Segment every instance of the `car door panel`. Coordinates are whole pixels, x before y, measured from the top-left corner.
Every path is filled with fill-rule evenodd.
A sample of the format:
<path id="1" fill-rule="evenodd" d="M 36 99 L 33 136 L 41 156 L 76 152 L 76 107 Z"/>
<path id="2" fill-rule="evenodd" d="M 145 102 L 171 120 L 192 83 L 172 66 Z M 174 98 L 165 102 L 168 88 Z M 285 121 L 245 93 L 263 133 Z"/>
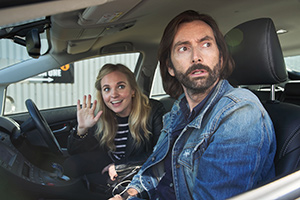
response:
<path id="1" fill-rule="evenodd" d="M 77 126 L 76 106 L 70 106 L 66 107 L 58 108 L 44 110 L 40 111 L 41 114 L 45 119 L 48 123 L 55 136 L 62 148 L 66 148 L 67 146 L 67 138 L 71 131 L 73 127 Z M 18 114 L 9 115 L 7 116 L 13 119 L 20 125 L 28 119 L 30 118 L 29 113 L 22 113 Z M 34 137 L 36 138 L 32 141 L 36 140 L 40 140 L 40 139 L 35 137 L 36 136 L 37 134 L 35 129 L 32 134 L 31 132 L 29 136 L 29 137 L 33 138 Z M 39 141 L 35 142 L 39 144 Z"/>

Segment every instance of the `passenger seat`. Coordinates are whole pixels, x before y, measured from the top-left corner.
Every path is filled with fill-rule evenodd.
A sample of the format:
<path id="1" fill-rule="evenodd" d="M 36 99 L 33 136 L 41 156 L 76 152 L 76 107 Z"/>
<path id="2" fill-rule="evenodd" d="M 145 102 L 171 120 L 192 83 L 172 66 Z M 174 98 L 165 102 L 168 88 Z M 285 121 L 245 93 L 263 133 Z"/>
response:
<path id="1" fill-rule="evenodd" d="M 300 83 L 296 82 L 292 82 L 290 83 L 286 83 L 285 86 L 284 91 L 280 98 L 281 101 L 288 103 L 297 104 L 295 105 L 300 105 Z"/>
<path id="2" fill-rule="evenodd" d="M 166 110 L 166 112 L 172 111 L 171 110 L 171 109 L 175 101 L 175 99 L 171 97 L 164 97 L 158 101 L 162 102 Z"/>
<path id="3" fill-rule="evenodd" d="M 278 101 L 275 98 L 275 84 L 284 83 L 287 79 L 287 73 L 281 48 L 273 21 L 269 18 L 260 18 L 243 23 L 230 30 L 225 36 L 225 38 L 236 65 L 235 69 L 229 80 L 234 85 L 270 85 L 270 98 L 262 103 L 268 112 L 273 122 L 277 141 L 277 150 L 274 162 L 277 176 L 289 173 L 300 167 L 300 106 Z"/>

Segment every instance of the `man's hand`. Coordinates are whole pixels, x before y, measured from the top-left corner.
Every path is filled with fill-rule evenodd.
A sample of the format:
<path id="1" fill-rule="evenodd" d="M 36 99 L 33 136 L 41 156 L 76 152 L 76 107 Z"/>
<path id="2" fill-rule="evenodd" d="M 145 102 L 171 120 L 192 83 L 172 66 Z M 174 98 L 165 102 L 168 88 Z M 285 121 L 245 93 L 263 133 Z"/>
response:
<path id="1" fill-rule="evenodd" d="M 108 200 L 122 200 L 126 199 L 130 196 L 136 196 L 138 195 L 138 191 L 137 190 L 133 188 L 129 188 L 125 193 L 126 193 L 128 194 L 123 194 L 122 196 L 118 194 Z M 123 196 L 126 196 L 126 198 L 121 197 Z"/>

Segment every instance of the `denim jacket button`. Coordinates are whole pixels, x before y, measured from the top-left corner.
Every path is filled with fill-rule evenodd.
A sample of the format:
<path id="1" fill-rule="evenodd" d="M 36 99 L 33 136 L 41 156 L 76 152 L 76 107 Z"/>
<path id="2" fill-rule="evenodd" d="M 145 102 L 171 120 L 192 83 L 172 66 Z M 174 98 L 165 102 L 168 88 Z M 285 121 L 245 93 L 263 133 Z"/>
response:
<path id="1" fill-rule="evenodd" d="M 180 168 L 180 165 L 178 164 L 176 164 L 176 168 Z"/>
<path id="2" fill-rule="evenodd" d="M 171 184 L 168 186 L 173 187 L 173 183 L 169 183 Z"/>
<path id="3" fill-rule="evenodd" d="M 155 161 L 155 157 L 153 157 L 151 158 L 152 162 Z"/>

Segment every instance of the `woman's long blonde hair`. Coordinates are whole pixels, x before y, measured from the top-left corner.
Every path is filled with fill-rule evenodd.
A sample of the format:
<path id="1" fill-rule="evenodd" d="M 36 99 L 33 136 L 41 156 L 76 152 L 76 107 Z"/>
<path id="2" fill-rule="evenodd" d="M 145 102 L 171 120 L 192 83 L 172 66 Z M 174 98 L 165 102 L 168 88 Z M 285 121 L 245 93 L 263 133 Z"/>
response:
<path id="1" fill-rule="evenodd" d="M 102 110 L 103 112 L 97 124 L 97 129 L 96 134 L 99 138 L 101 146 L 107 146 L 111 150 L 115 150 L 114 138 L 115 138 L 118 127 L 117 126 L 116 114 L 108 108 L 103 100 L 101 85 L 101 81 L 103 77 L 112 72 L 117 71 L 121 72 L 125 75 L 130 86 L 135 92 L 132 98 L 132 108 L 130 113 L 128 122 L 130 131 L 132 136 L 135 141 L 136 146 L 140 146 L 144 139 L 149 140 L 150 133 L 147 128 L 147 121 L 150 111 L 149 99 L 142 92 L 137 84 L 134 74 L 125 66 L 121 64 L 106 64 L 100 69 L 95 83 L 95 87 L 97 91 L 97 101 L 99 102 L 97 108 L 98 110 Z"/>

